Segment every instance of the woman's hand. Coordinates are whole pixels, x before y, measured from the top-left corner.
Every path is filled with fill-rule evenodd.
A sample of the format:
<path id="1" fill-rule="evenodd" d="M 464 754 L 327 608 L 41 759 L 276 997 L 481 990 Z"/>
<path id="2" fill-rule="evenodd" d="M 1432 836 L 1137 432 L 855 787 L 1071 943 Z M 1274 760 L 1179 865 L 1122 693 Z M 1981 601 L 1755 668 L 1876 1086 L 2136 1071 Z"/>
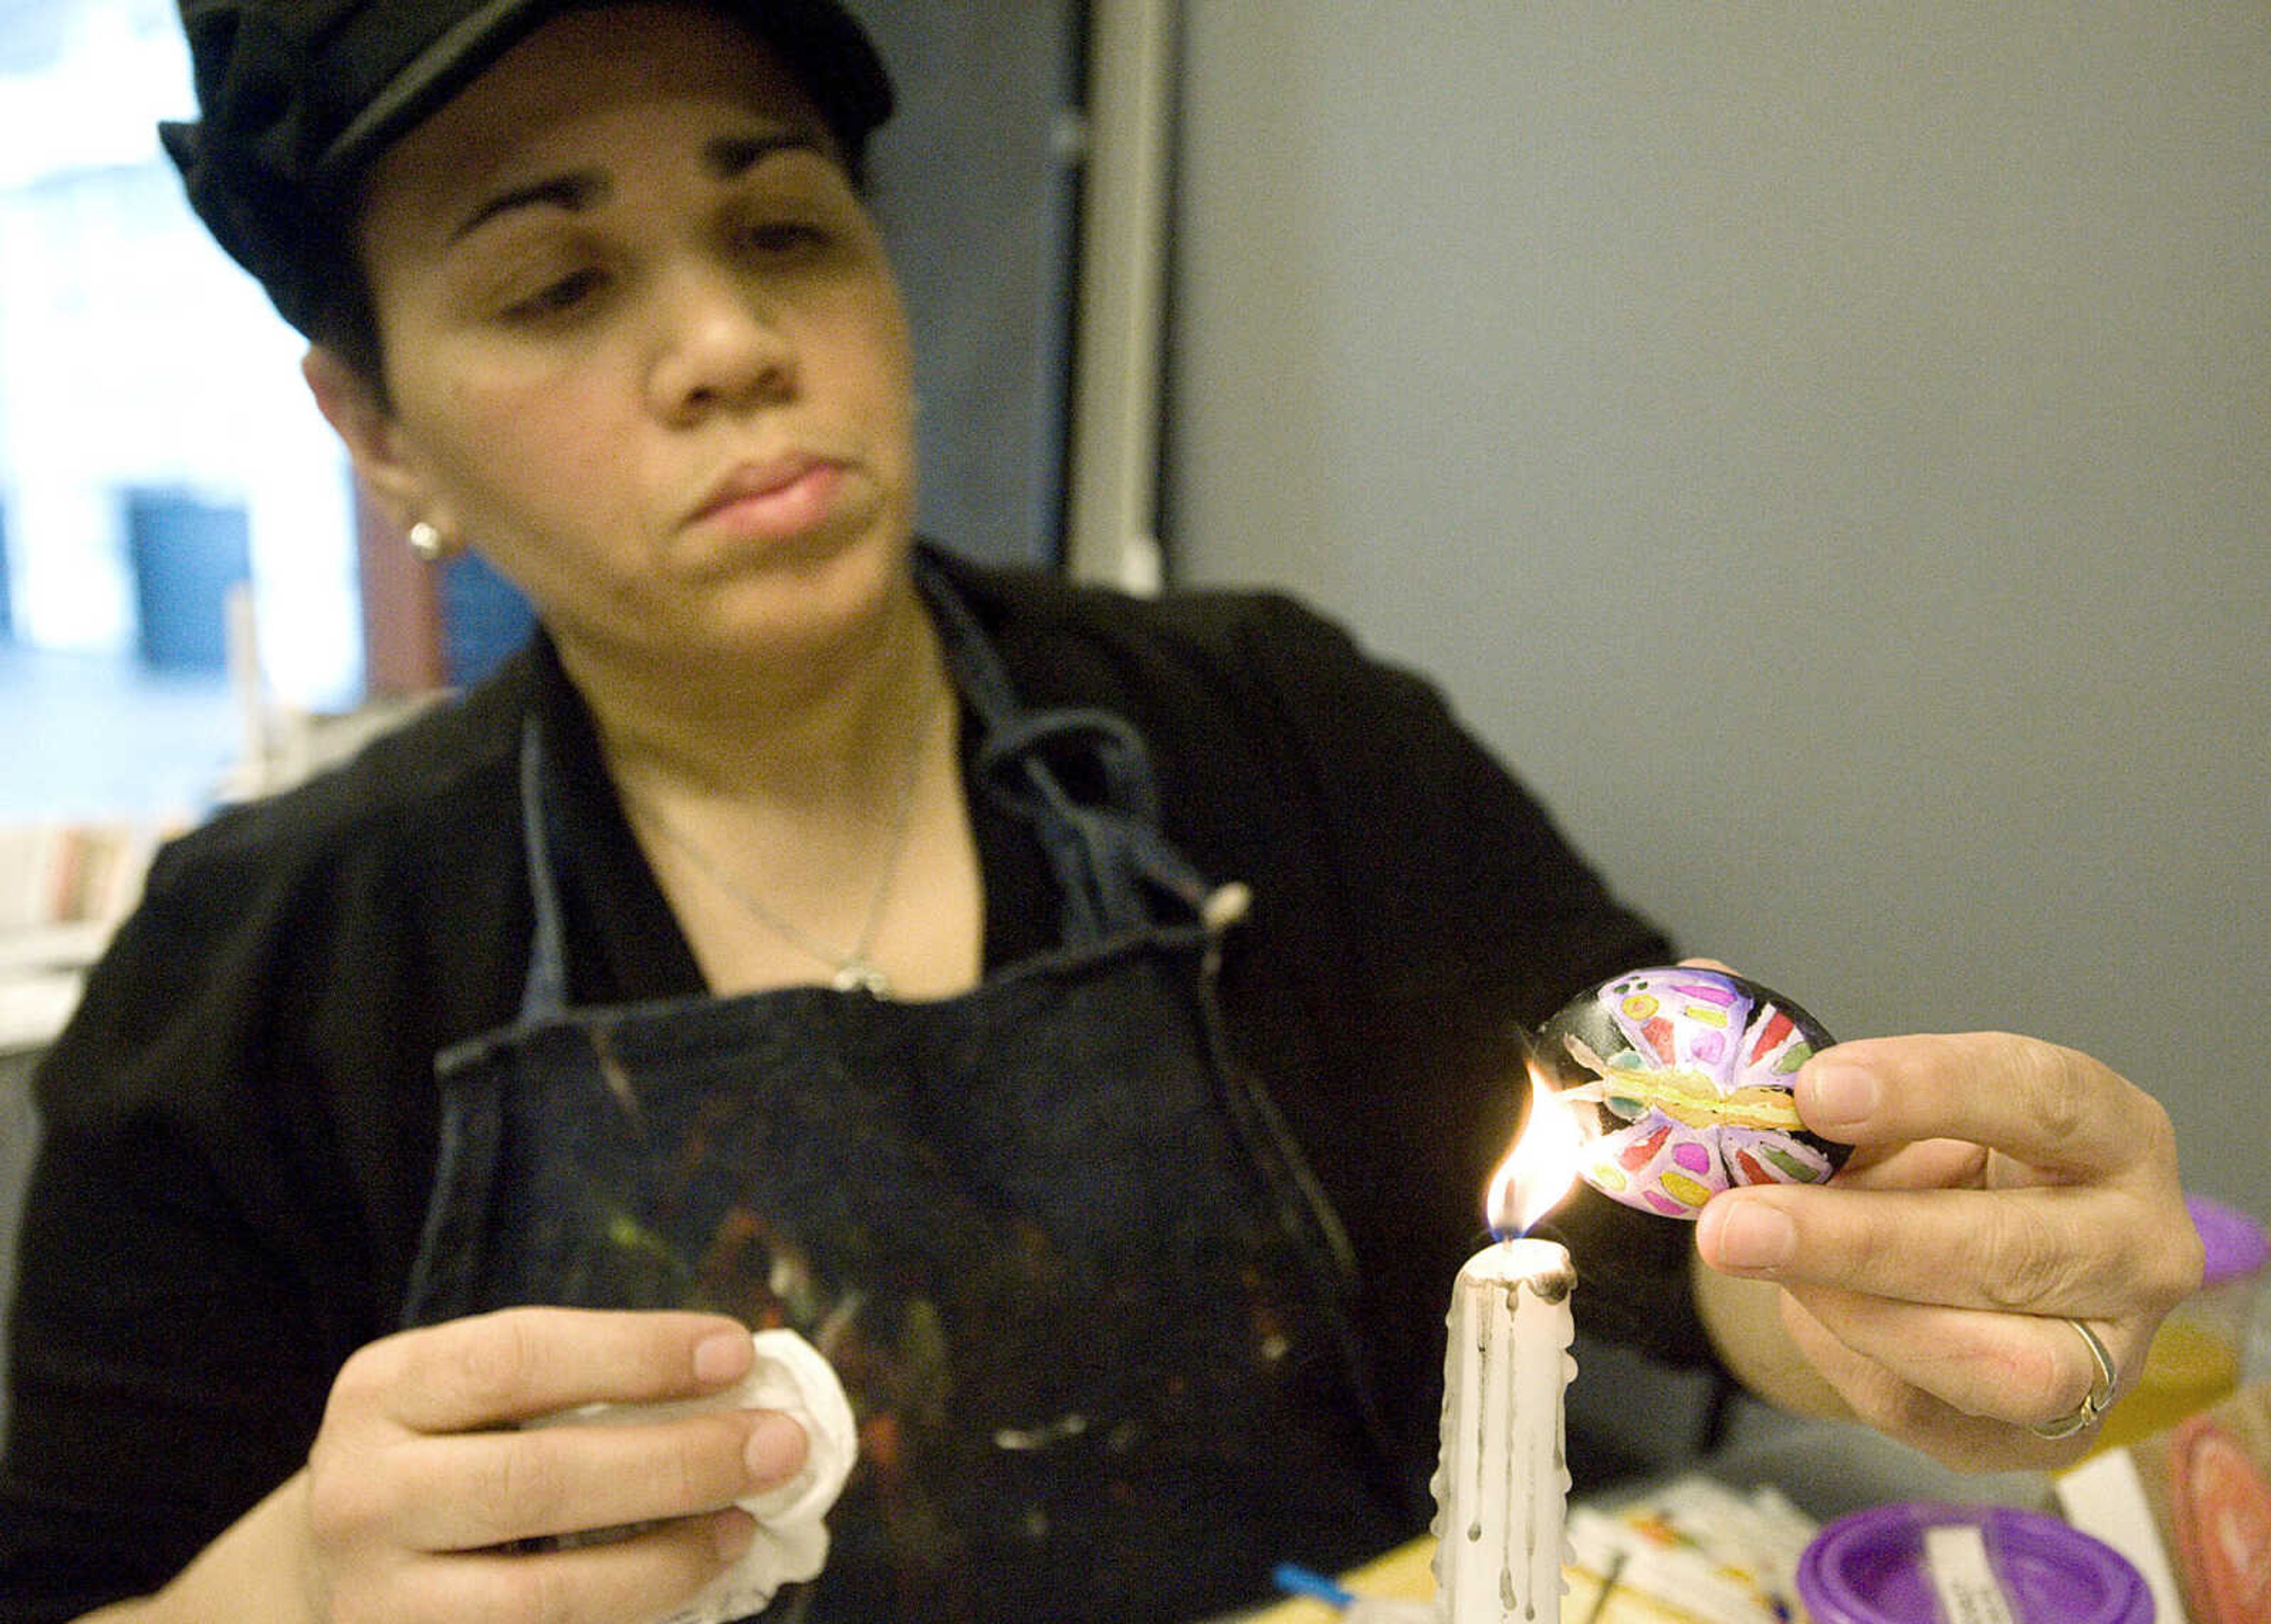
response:
<path id="1" fill-rule="evenodd" d="M 518 1424 L 588 1404 L 696 1399 L 729 1389 L 747 1376 L 755 1360 L 749 1333 L 732 1320 L 707 1315 L 519 1308 L 400 1333 L 363 1348 L 340 1370 L 306 1469 L 233 1526 L 160 1597 L 100 1615 L 106 1619 L 235 1619 L 398 1624 L 478 1619 L 522 1624 L 613 1624 L 664 1618 L 742 1553 L 756 1526 L 733 1502 L 779 1486 L 803 1465 L 807 1441 L 798 1423 L 777 1413 L 733 1410 L 644 1424 L 553 1426 L 520 1431 Z M 581 1544 L 572 1538 L 636 1527 L 637 1531 Z"/>
<path id="2" fill-rule="evenodd" d="M 803 1462 L 802 1429 L 780 1416 L 731 1411 L 647 1425 L 515 1430 L 515 1424 L 590 1403 L 677 1400 L 713 1393 L 747 1375 L 753 1358 L 748 1333 L 733 1322 L 701 1315 L 520 1309 L 406 1332 L 365 1348 L 341 1370 L 309 1464 L 307 1498 L 315 1593 L 330 1620 L 401 1621 L 473 1618 L 556 1621 L 659 1618 L 714 1576 L 749 1543 L 754 1523 L 733 1501 L 786 1480 Z M 562 1546 L 559 1538 L 654 1523 L 622 1538 Z"/>
<path id="3" fill-rule="evenodd" d="M 2095 1429 L 2054 1442 L 2037 1434 L 2104 1390 L 2090 1346 L 2068 1320 L 2085 1322 L 2101 1339 L 2126 1389 L 2163 1314 L 2200 1283 L 2202 1249 L 2182 1199 L 2171 1123 L 2158 1102 L 2089 1056 L 2016 1036 L 1977 1034 L 1870 1039 L 1838 1045 L 1811 1060 L 1797 1079 L 1798 1108 L 1811 1130 L 1858 1147 L 1847 1166 L 1826 1186 L 1766 1186 L 1727 1192 L 1709 1203 L 1697 1225 L 1704 1315 L 1731 1368 L 1767 1397 L 1804 1410 L 1843 1411 L 1953 1466 L 2055 1468 L 2086 1450 Z M 1786 1343 L 1776 1337 L 1760 1295 L 1776 1296 Z"/>

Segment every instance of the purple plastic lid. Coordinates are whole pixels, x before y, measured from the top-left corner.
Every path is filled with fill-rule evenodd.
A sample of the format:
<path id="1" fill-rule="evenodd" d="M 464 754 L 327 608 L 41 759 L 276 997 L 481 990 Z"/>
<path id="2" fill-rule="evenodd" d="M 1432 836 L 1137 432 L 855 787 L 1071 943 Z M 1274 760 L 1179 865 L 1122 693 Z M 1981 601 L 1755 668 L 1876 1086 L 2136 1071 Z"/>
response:
<path id="1" fill-rule="evenodd" d="M 2187 1196 L 2187 1207 L 2205 1248 L 2204 1288 L 2258 1273 L 2271 1261 L 2271 1237 L 2261 1224 L 2245 1212 L 2202 1196 Z"/>
<path id="2" fill-rule="evenodd" d="M 2112 1547 L 2051 1516 L 2012 1509 L 1902 1501 L 1855 1512 L 1825 1525 L 1802 1555 L 1796 1575 L 1798 1593 L 1815 1624 L 1943 1624 L 1924 1553 L 1925 1530 L 1941 1526 L 1976 1525 L 1982 1529 L 1991 1564 L 2020 1624 L 2151 1624 L 2156 1613 L 2150 1591 L 2135 1567 Z"/>

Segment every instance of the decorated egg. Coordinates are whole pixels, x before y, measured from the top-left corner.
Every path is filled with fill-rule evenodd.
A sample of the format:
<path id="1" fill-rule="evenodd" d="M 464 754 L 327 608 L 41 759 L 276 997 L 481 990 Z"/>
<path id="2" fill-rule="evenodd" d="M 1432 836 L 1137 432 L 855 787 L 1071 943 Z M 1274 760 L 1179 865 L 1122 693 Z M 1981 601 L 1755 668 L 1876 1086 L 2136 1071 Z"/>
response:
<path id="1" fill-rule="evenodd" d="M 1850 1149 L 1810 1133 L 1802 1126 L 1792 1093 L 1797 1072 L 1810 1056 L 1835 1041 L 1820 1023 L 1783 995 L 1744 978 L 1709 969 L 1661 967 L 1635 970 L 1603 982 L 1567 1004 L 1541 1030 L 1537 1062 L 1546 1082 L 1574 1106 L 1592 1108 L 1596 1129 L 1588 1138 L 1579 1172 L 1588 1183 L 1620 1203 L 1664 1216 L 1693 1219 L 1712 1196 L 1731 1187 L 1766 1183 L 1813 1183 L 1828 1179 Z"/>

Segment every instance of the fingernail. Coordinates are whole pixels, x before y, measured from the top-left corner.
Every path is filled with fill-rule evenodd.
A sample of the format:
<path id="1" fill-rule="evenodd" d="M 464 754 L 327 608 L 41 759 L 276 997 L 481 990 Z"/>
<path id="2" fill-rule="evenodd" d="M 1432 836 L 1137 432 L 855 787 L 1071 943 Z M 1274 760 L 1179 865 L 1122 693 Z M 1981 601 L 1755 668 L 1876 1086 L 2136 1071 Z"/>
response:
<path id="1" fill-rule="evenodd" d="M 1782 1267 L 1791 1261 L 1795 1253 L 1797 1238 L 1793 1222 L 1779 1210 L 1756 1201 L 1713 1203 L 1724 1209 L 1716 1215 L 1716 1259 L 1720 1265 L 1734 1270 L 1764 1271 Z"/>
<path id="2" fill-rule="evenodd" d="M 745 1333 L 722 1332 L 700 1341 L 693 1352 L 693 1367 L 696 1381 L 705 1385 L 718 1385 L 738 1378 L 747 1372 L 753 1352 L 750 1337 Z"/>
<path id="3" fill-rule="evenodd" d="M 745 1464 L 753 1482 L 771 1486 L 786 1479 L 802 1466 L 808 1449 L 804 1428 L 788 1415 L 777 1412 L 757 1412 L 744 1449 Z"/>
<path id="4" fill-rule="evenodd" d="M 1874 1114 L 1880 1104 L 1880 1089 L 1875 1075 L 1860 1066 L 1828 1061 L 1808 1068 L 1802 1079 L 1806 1097 L 1806 1120 L 1812 1128 L 1822 1130 L 1863 1123 Z"/>
<path id="5" fill-rule="evenodd" d="M 736 1508 L 719 1514 L 713 1521 L 713 1537 L 717 1555 L 721 1561 L 730 1563 L 738 1560 L 750 1546 L 756 1529 L 756 1519 L 748 1513 Z"/>

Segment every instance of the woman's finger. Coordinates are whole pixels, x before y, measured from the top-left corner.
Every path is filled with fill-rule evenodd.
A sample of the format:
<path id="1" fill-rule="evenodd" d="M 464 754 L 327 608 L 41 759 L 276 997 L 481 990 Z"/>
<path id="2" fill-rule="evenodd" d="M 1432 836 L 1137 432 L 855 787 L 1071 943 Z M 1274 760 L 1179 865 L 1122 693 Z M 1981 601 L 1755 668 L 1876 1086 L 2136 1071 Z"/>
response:
<path id="1" fill-rule="evenodd" d="M 1783 1293 L 1783 1325 L 1810 1363 L 1844 1400 L 1858 1419 L 1958 1471 L 2008 1470 L 2022 1464 L 2049 1470 L 2073 1463 L 2090 1445 L 2086 1434 L 2053 1443 L 2026 1430 L 2026 1426 L 1966 1411 L 1893 1374 L 1869 1353 L 1858 1352 L 1832 1333 L 1798 1299 Z"/>
<path id="2" fill-rule="evenodd" d="M 755 1359 L 748 1331 L 726 1316 L 681 1312 L 625 1312 L 533 1307 L 509 1309 L 398 1333 L 357 1352 L 333 1384 L 333 1406 L 361 1410 L 414 1433 L 443 1434 L 503 1426 L 591 1403 L 659 1401 L 711 1393 L 745 1377 Z"/>
<path id="3" fill-rule="evenodd" d="M 1995 1190 L 1848 1188 L 1834 1183 L 1825 1187 L 1761 1186 L 1724 1193 L 1707 1205 L 1698 1223 L 1697 1241 L 1706 1263 L 1733 1275 L 1943 1307 L 2036 1315 L 2158 1318 L 2197 1276 L 2195 1256 L 2177 1242 L 2157 1205 L 2127 1191 L 2049 1185 Z"/>
<path id="4" fill-rule="evenodd" d="M 1860 1352 L 1897 1382 L 1916 1389 L 1962 1414 L 2014 1427 L 2041 1427 L 2074 1413 L 2089 1395 L 2103 1396 L 2103 1380 L 2086 1342 L 2065 1317 L 1987 1313 L 1963 1309 L 1923 1309 L 1849 1292 L 1802 1288 L 1791 1293 L 1815 1322 L 1846 1347 Z M 2142 1350 L 2125 1360 L 2128 1340 L 2111 1323 L 2093 1322 L 2119 1367 L 2134 1366 Z"/>
<path id="5" fill-rule="evenodd" d="M 532 1553 L 491 1552 L 426 1559 L 402 1575 L 389 1594 L 386 1617 L 401 1624 L 438 1624 L 467 1619 L 512 1619 L 540 1624 L 649 1624 L 668 1617 L 746 1551 L 756 1530 L 747 1512 L 729 1509 L 639 1531 L 609 1542 Z"/>
<path id="6" fill-rule="evenodd" d="M 1814 1292 L 1783 1294 L 1783 1324 L 1809 1361 L 1838 1392 L 1858 1419 L 1959 1470 L 2007 1469 L 2023 1463 L 2047 1469 L 2071 1463 L 2090 1446 L 2093 1431 L 2050 1440 L 2031 1429 L 2072 1416 L 2086 1395 L 2101 1393 L 2101 1375 L 2081 1337 L 2062 1319 L 1916 1309 Z M 1909 1320 L 1903 1327 L 1888 1323 L 1892 1315 Z"/>
<path id="7" fill-rule="evenodd" d="M 778 1484 L 801 1464 L 806 1447 L 802 1430 L 793 1419 L 773 1412 L 733 1412 L 636 1426 L 563 1426 L 516 1432 L 465 1434 L 423 1440 L 392 1480 L 391 1525 L 396 1540 L 413 1549 L 431 1552 L 465 1551 L 543 1538 L 583 1534 L 713 1511 Z"/>
<path id="8" fill-rule="evenodd" d="M 2157 1173 L 2174 1166 L 2174 1136 L 2165 1112 L 2151 1097 L 2089 1056 L 2044 1043 L 1998 1032 L 1864 1039 L 1836 1045 L 1812 1059 L 1798 1076 L 1795 1093 L 1801 1115 L 1812 1130 L 1845 1144 L 1880 1145 L 1941 1139 L 1962 1141 L 1995 1151 L 2061 1179 L 2091 1179 L 2143 1168 Z"/>

